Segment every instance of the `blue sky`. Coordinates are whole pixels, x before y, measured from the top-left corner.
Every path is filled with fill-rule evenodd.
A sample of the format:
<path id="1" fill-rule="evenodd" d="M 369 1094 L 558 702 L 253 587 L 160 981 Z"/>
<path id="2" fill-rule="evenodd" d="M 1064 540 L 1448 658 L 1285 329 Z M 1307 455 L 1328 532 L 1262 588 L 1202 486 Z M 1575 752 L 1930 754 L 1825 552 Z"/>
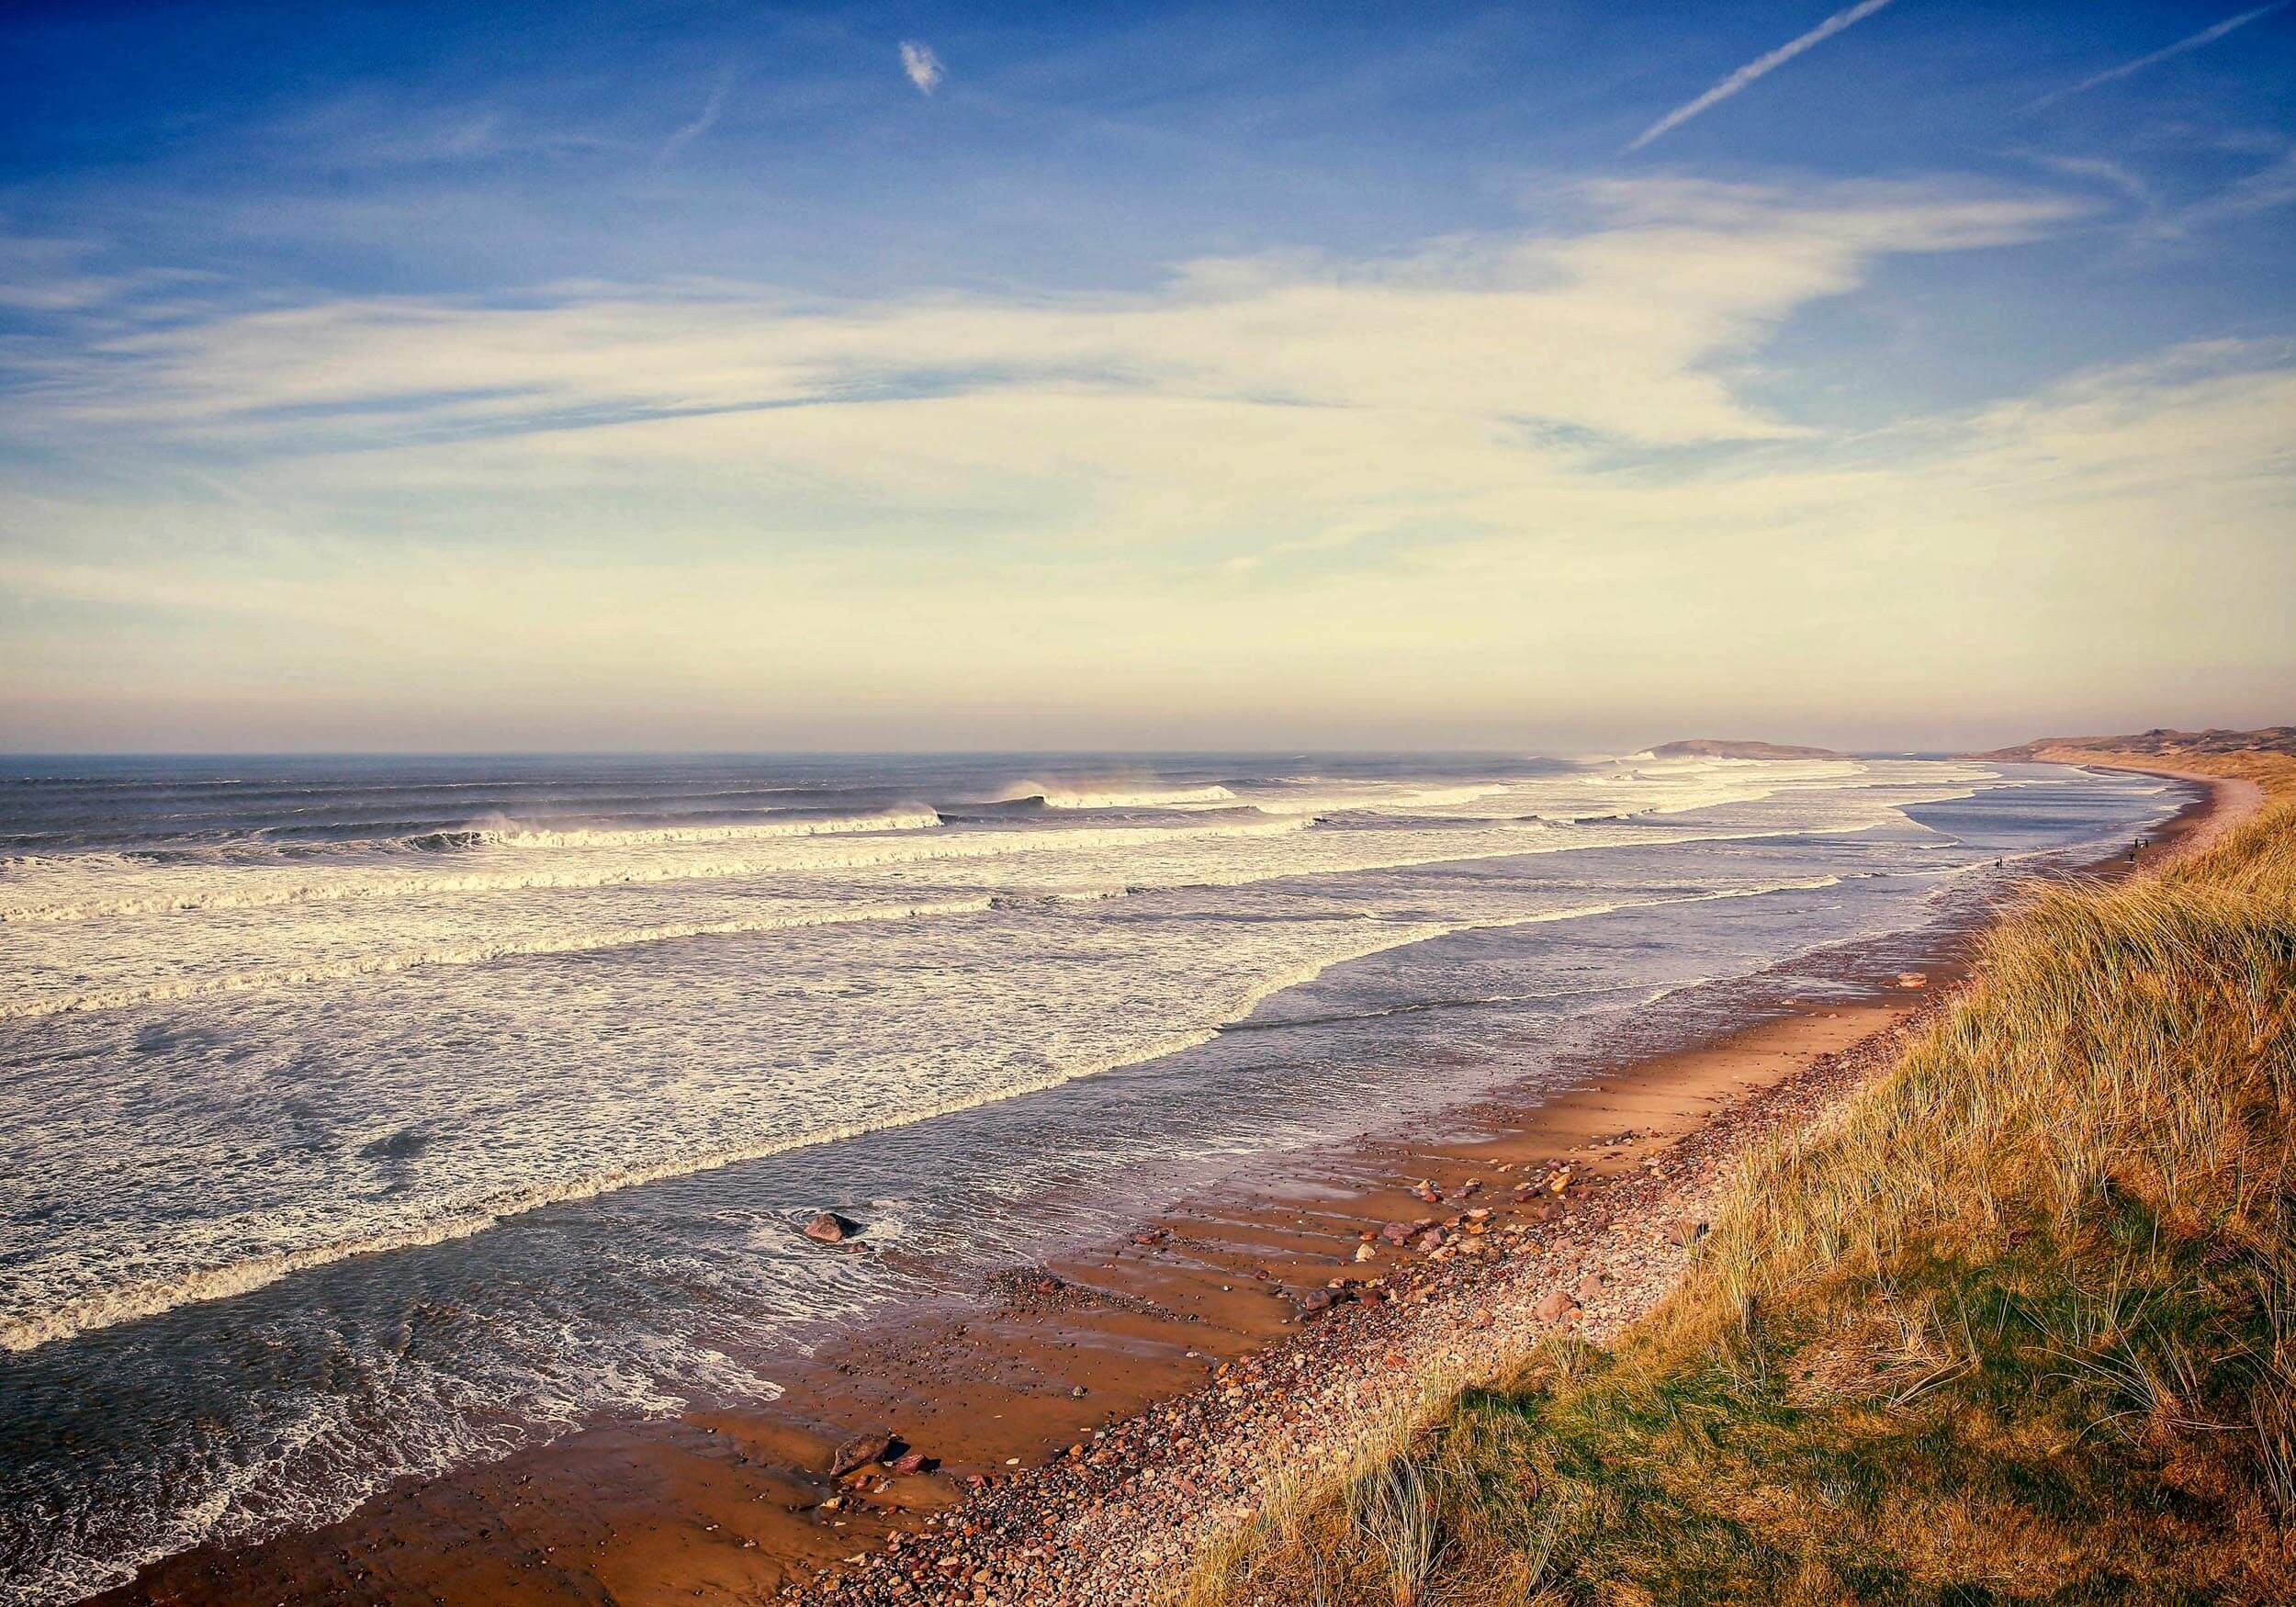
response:
<path id="1" fill-rule="evenodd" d="M 1866 4 L 1428 6 L 17 6 L 0 23 L 0 742 L 18 747 L 1604 745 L 1713 728 L 1870 743 L 1940 744 L 2111 725 L 2289 718 L 2296 332 L 2296 7 Z"/>

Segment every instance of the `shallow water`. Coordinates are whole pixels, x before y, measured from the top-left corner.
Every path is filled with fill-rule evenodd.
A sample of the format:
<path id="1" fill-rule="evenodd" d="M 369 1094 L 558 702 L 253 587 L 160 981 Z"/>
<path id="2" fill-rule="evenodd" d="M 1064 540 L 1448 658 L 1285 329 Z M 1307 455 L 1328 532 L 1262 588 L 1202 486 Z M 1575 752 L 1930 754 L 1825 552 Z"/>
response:
<path id="1" fill-rule="evenodd" d="M 1962 762 L 1291 757 L 14 761 L 0 788 L 0 1601 L 69 1601 L 191 1545 L 329 1521 L 393 1478 L 498 1455 L 597 1414 L 771 1394 L 776 1361 L 883 1305 L 1098 1231 L 1255 1154 L 1401 1119 L 1526 1076 L 1629 1008 L 1656 1033 L 1727 1007 L 1736 982 L 1814 948 L 1919 925 L 2033 860 L 2090 853 L 2167 816 L 2179 796 L 2151 779 Z M 868 1220 L 877 1257 L 819 1252 L 793 1226 L 824 1205 Z"/>

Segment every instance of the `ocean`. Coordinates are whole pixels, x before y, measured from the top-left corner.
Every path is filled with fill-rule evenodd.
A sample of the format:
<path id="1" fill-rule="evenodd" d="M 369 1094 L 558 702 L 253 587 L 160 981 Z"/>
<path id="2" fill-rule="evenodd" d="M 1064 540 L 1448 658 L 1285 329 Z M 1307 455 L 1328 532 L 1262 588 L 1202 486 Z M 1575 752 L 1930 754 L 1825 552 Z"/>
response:
<path id="1" fill-rule="evenodd" d="M 494 1457 L 601 1418 L 772 1397 L 778 1362 L 888 1310 L 1120 1228 L 1180 1193 L 1286 1151 L 1435 1115 L 1624 1031 L 1652 1044 L 1712 1025 L 1795 958 L 1947 919 L 1998 894 L 2008 878 L 2103 853 L 2175 812 L 2183 791 L 2150 778 L 1965 760 L 1066 754 L 989 756 L 127 759 L 0 759 L 0 1602 L 76 1601 L 174 1552 L 330 1522 L 391 1481 Z M 872 1254 L 824 1252 L 798 1230 L 824 1208 L 865 1222 Z"/>

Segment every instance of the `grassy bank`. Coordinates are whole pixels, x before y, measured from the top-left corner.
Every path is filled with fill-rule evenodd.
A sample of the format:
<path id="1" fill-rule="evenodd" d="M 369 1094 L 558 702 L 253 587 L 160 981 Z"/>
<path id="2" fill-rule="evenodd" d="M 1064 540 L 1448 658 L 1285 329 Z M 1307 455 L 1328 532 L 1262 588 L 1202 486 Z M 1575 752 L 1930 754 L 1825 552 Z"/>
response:
<path id="1" fill-rule="evenodd" d="M 1193 1584 L 1196 1603 L 2288 1601 L 2296 1577 L 2296 759 L 2225 759 L 2271 793 L 2264 811 L 2203 853 L 2155 876 L 2047 891 L 1989 937 L 1977 981 L 1835 1122 L 1749 1159 L 1683 1287 L 1612 1351 L 1552 1342 L 1491 1386 L 1460 1392 L 1336 1483 L 1287 1495 L 1207 1556 Z"/>

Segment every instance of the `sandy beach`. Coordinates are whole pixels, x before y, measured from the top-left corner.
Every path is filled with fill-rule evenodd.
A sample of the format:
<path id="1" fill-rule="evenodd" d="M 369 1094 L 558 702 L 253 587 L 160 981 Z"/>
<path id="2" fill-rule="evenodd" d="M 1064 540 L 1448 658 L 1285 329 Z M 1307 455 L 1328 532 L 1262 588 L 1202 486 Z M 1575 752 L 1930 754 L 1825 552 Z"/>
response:
<path id="1" fill-rule="evenodd" d="M 1613 1054 L 1570 1067 L 1566 1092 L 1497 1096 L 1445 1120 L 1310 1153 L 1278 1157 L 1094 1251 L 1001 1275 L 986 1296 L 968 1292 L 802 1358 L 780 1373 L 788 1393 L 771 1404 L 596 1426 L 497 1463 L 392 1490 L 330 1527 L 236 1550 L 199 1549 L 161 1564 L 98 1600 L 118 1604 L 340 1600 L 384 1602 L 752 1601 L 779 1594 L 827 1601 L 1150 1601 L 1207 1534 L 1255 1501 L 1270 1469 L 1312 1467 L 1400 1408 L 1421 1377 L 1470 1375 L 1562 1324 L 1600 1339 L 1648 1309 L 1684 1264 L 1716 1181 L 1749 1142 L 1820 1114 L 1877 1067 L 1962 976 L 1974 925 L 1964 922 L 1819 954 L 1764 978 L 1761 1004 L 1709 1039 L 1653 1055 Z M 2146 850 L 2147 860 L 2206 841 L 2255 804 L 2245 783 L 2178 775 L 2205 792 Z M 865 1464 L 831 1477 L 845 1446 Z"/>

